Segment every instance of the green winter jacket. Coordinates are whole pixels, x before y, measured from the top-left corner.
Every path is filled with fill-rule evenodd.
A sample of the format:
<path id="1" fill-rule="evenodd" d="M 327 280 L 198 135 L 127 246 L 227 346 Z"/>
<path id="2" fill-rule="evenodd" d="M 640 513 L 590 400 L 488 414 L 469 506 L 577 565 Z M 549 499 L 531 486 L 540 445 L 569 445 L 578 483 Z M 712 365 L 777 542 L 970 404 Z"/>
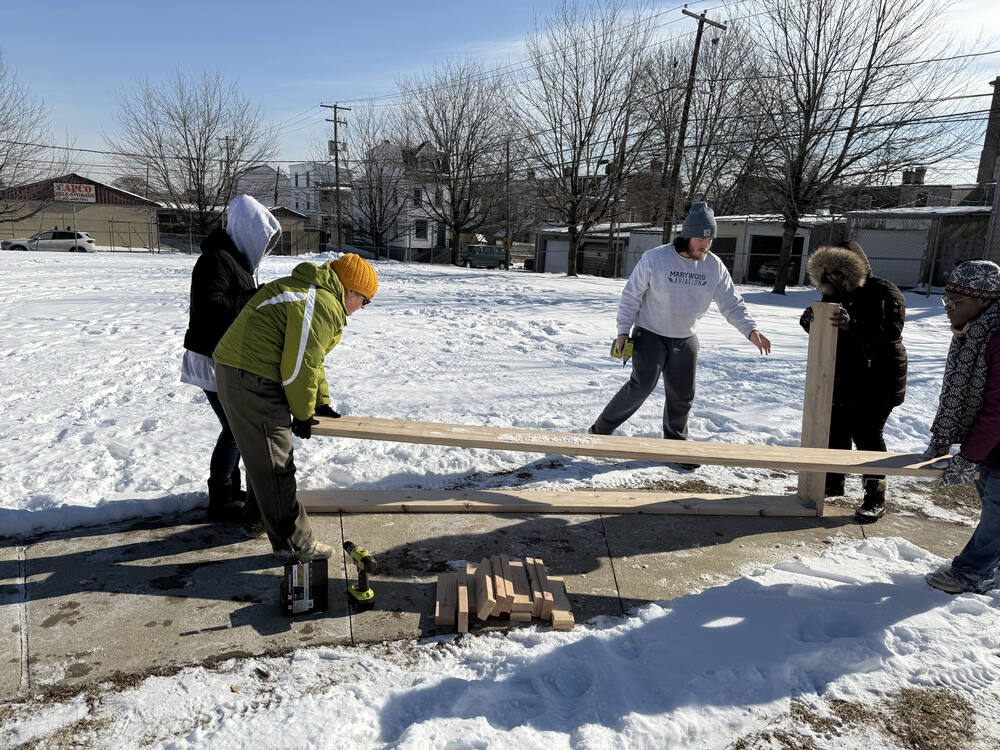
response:
<path id="1" fill-rule="evenodd" d="M 212 354 L 215 362 L 251 372 L 283 385 L 291 413 L 297 420 L 306 420 L 312 416 L 316 407 L 330 402 L 323 360 L 339 341 L 347 318 L 344 288 L 329 262 L 322 265 L 304 262 L 293 268 L 291 276 L 278 279 L 261 287 L 246 305 L 220 341 Z"/>

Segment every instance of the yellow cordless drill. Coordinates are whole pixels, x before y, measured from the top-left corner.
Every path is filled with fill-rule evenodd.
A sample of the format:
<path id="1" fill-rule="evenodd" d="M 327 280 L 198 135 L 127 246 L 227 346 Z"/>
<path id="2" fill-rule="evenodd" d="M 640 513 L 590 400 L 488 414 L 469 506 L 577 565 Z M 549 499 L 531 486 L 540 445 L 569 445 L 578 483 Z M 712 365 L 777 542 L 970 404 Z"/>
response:
<path id="1" fill-rule="evenodd" d="M 358 569 L 358 584 L 348 586 L 348 599 L 351 607 L 357 611 L 362 611 L 372 609 L 374 602 L 374 591 L 370 588 L 368 576 L 376 572 L 377 566 L 375 558 L 364 548 L 345 540 L 344 549 Z"/>

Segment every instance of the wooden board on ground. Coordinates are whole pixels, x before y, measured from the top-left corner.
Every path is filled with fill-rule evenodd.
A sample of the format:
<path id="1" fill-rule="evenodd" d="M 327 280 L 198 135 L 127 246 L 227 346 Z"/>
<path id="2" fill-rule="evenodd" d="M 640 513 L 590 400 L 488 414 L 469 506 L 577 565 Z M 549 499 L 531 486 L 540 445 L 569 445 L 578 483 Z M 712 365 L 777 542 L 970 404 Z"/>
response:
<path id="1" fill-rule="evenodd" d="M 533 609 L 530 585 L 523 561 L 517 560 L 513 560 L 509 562 L 511 573 L 514 592 L 514 599 L 511 611 L 512 615 L 516 613 L 526 613 L 531 614 Z"/>
<path id="2" fill-rule="evenodd" d="M 492 568 L 489 558 L 483 558 L 475 573 L 476 587 L 477 618 L 481 620 L 485 620 L 492 615 L 497 603 L 494 596 Z"/>
<path id="3" fill-rule="evenodd" d="M 525 612 L 515 611 L 510 613 L 510 620 L 517 622 L 531 622 L 532 616 L 530 612 Z"/>
<path id="4" fill-rule="evenodd" d="M 705 441 L 680 441 L 651 438 L 594 435 L 519 428 L 494 427 L 345 416 L 338 418 L 318 417 L 319 424 L 312 428 L 312 434 L 339 437 L 566 455 L 594 456 L 623 459 L 781 469 L 798 471 L 938 477 L 942 470 L 928 468 L 932 462 L 917 454 L 905 454 L 777 446 L 748 445 Z"/>
<path id="5" fill-rule="evenodd" d="M 445 572 L 438 575 L 434 622 L 438 625 L 455 625 L 456 620 L 458 575 L 454 572 Z"/>
<path id="6" fill-rule="evenodd" d="M 590 491 L 555 491 L 521 490 L 514 488 L 505 490 L 463 490 L 447 491 L 403 490 L 299 490 L 296 495 L 309 513 L 338 512 L 407 512 L 430 513 L 475 512 L 490 513 L 631 513 L 707 515 L 798 516 L 816 516 L 816 509 L 805 506 L 796 495 L 723 495 L 612 490 Z"/>
<path id="7" fill-rule="evenodd" d="M 470 617 L 475 615 L 477 611 L 476 604 L 476 567 L 471 564 L 467 564 L 466 568 L 467 580 L 467 584 L 468 602 Z"/>
<path id="8" fill-rule="evenodd" d="M 496 616 L 504 612 L 510 612 L 507 607 L 508 599 L 505 580 L 503 574 L 502 564 L 499 555 L 491 555 L 491 562 L 493 574 L 494 588 L 497 605 L 493 611 L 493 615 Z"/>
<path id="9" fill-rule="evenodd" d="M 468 577 L 464 569 L 456 572 L 457 582 L 457 629 L 459 633 L 466 633 L 469 629 L 469 610 Z"/>
<path id="10" fill-rule="evenodd" d="M 551 614 L 552 626 L 554 630 L 572 630 L 575 624 L 575 619 L 573 615 L 564 580 L 557 577 L 549 578 L 554 601 Z"/>
<path id="11" fill-rule="evenodd" d="M 505 587 L 505 598 L 504 611 L 508 613 L 512 611 L 515 598 L 514 586 L 510 564 L 509 556 L 501 553 L 500 558 Z"/>

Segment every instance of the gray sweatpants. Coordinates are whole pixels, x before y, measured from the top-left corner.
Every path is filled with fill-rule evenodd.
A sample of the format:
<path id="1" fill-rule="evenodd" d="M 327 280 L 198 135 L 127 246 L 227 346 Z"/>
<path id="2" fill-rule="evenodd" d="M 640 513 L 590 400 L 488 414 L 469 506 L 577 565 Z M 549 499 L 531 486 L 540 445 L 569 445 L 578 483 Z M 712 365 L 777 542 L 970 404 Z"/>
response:
<path id="1" fill-rule="evenodd" d="M 314 539 L 306 510 L 297 501 L 291 430 L 291 417 L 284 390 L 280 384 L 252 373 L 216 363 L 218 394 L 244 462 L 249 486 L 259 506 L 262 521 L 273 548 L 299 550 L 309 546 Z"/>
<path id="2" fill-rule="evenodd" d="M 654 389 L 662 373 L 666 397 L 663 413 L 663 433 L 665 439 L 688 439 L 687 420 L 695 394 L 695 375 L 699 343 L 696 335 L 685 338 L 668 338 L 638 327 L 634 336 L 631 377 L 607 405 L 591 429 L 598 434 L 610 434 L 635 413 Z"/>

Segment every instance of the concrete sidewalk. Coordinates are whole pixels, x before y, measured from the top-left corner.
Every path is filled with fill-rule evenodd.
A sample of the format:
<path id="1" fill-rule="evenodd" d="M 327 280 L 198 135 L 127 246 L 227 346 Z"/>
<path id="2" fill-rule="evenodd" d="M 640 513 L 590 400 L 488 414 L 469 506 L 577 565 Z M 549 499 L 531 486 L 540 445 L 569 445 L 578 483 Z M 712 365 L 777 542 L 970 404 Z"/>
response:
<path id="1" fill-rule="evenodd" d="M 330 561 L 330 611 L 292 619 L 282 616 L 277 604 L 281 570 L 264 540 L 249 541 L 229 527 L 196 523 L 192 515 L 56 532 L 22 544 L 6 539 L 0 549 L 0 645 L 5 655 L 0 672 L 0 700 L 76 692 L 87 685 L 109 681 L 127 685 L 148 674 L 168 674 L 185 665 L 211 664 L 234 657 L 281 654 L 299 647 L 415 638 L 452 631 L 432 624 L 436 575 L 455 561 L 475 562 L 494 553 L 541 557 L 552 574 L 564 576 L 578 625 L 597 615 L 619 616 L 635 605 L 676 597 L 735 579 L 753 562 L 769 564 L 820 551 L 832 541 L 897 535 L 939 555 L 951 558 L 970 537 L 971 528 L 911 517 L 888 517 L 866 528 L 853 522 L 848 511 L 831 507 L 825 518 L 622 515 L 351 514 L 312 515 L 316 536 L 338 548 L 346 538 L 373 551 L 381 568 L 373 580 L 375 610 L 350 614 L 343 591 L 355 577 L 341 556 Z"/>

